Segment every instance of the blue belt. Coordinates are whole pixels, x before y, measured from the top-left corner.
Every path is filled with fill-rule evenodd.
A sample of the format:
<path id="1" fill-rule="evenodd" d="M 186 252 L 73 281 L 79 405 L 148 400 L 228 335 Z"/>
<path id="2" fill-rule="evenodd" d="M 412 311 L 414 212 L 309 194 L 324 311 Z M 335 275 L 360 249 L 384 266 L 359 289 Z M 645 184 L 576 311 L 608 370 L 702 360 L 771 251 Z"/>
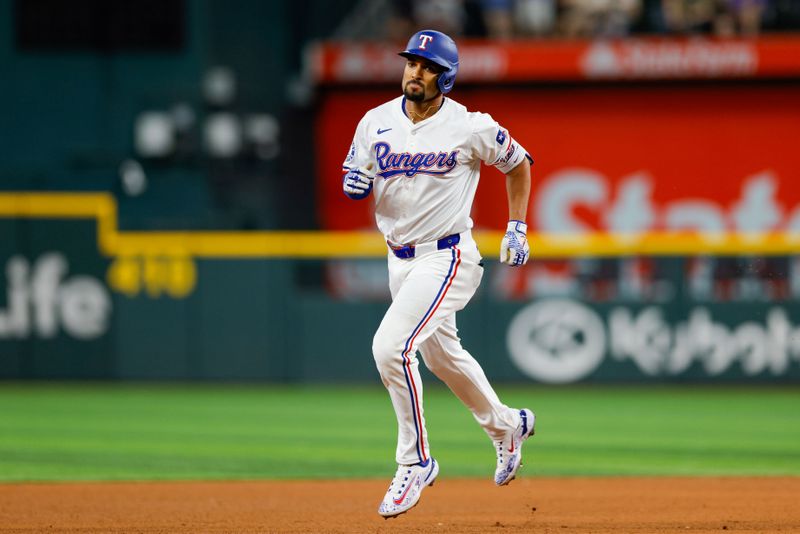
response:
<path id="1" fill-rule="evenodd" d="M 426 243 L 419 245 L 413 245 L 395 246 L 387 242 L 387 243 L 395 256 L 401 259 L 409 259 L 415 257 L 415 254 L 418 249 L 422 252 L 426 248 L 432 248 L 433 243 Z M 460 234 L 452 234 L 436 241 L 436 249 L 439 250 L 446 249 L 456 245 L 460 242 Z"/>

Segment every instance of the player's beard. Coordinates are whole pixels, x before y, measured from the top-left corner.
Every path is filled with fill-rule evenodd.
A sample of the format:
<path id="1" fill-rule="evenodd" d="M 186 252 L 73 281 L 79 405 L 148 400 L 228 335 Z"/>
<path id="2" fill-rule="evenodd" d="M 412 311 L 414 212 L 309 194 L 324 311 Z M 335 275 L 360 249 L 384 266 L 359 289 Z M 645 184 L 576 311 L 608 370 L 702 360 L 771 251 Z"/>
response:
<path id="1" fill-rule="evenodd" d="M 420 82 L 412 80 L 405 84 L 404 91 L 404 95 L 407 100 L 418 103 L 426 101 L 426 95 L 425 86 Z M 421 87 L 421 91 L 417 92 L 413 92 L 410 87 L 412 81 L 419 85 Z"/>

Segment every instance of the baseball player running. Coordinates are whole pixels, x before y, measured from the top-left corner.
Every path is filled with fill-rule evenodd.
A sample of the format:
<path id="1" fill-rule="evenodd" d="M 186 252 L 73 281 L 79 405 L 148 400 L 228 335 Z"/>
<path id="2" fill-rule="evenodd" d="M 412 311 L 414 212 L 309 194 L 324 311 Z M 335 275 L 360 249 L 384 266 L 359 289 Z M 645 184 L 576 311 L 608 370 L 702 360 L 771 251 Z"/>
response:
<path id="1" fill-rule="evenodd" d="M 510 218 L 500 251 L 501 262 L 517 267 L 526 263 L 529 256 L 525 219 L 529 198 L 531 157 L 489 114 L 471 112 L 445 95 L 453 89 L 459 63 L 456 45 L 450 37 L 437 31 L 423 30 L 413 35 L 401 55 L 407 59 L 402 80 L 403 95 L 367 112 L 359 123 L 344 165 L 343 191 L 351 199 L 362 200 L 374 194 L 376 224 L 387 240 L 391 303 L 374 337 L 372 351 L 382 380 L 389 393 L 398 421 L 397 471 L 377 511 L 384 517 L 398 516 L 416 505 L 424 489 L 435 481 L 440 466 L 431 454 L 423 411 L 423 390 L 416 355 L 418 349 L 427 367 L 449 387 L 470 410 L 494 443 L 498 457 L 494 483 L 502 486 L 513 480 L 520 465 L 523 442 L 534 433 L 535 416 L 530 409 L 512 409 L 501 402 L 478 363 L 460 344 L 454 314 L 464 308 L 477 289 L 483 274 L 483 261 L 471 234 L 471 207 L 478 183 L 481 160 L 505 173 Z"/>

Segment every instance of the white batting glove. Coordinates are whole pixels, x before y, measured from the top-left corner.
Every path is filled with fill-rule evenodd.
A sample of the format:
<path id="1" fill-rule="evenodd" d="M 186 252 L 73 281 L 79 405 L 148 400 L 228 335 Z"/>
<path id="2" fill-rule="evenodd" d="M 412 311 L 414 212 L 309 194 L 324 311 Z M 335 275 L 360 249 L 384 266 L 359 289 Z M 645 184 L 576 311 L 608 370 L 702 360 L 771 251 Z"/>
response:
<path id="1" fill-rule="evenodd" d="M 370 193 L 372 189 L 375 176 L 371 173 L 373 166 L 370 162 L 366 167 L 360 167 L 356 170 L 351 170 L 344 175 L 343 182 L 343 190 L 346 196 L 352 199 L 359 200 L 366 198 Z"/>
<path id="2" fill-rule="evenodd" d="M 521 221 L 513 220 L 508 223 L 507 230 L 501 244 L 500 257 L 500 262 L 513 266 L 519 266 L 523 265 L 528 261 L 529 255 L 529 247 L 526 236 L 527 228 L 527 224 Z"/>

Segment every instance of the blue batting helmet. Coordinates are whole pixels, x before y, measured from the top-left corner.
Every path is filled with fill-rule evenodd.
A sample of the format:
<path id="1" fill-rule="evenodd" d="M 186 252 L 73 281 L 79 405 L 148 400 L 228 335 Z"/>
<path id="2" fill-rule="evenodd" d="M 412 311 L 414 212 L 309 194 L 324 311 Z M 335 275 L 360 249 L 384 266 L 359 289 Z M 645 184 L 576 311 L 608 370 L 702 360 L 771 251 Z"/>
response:
<path id="1" fill-rule="evenodd" d="M 445 94 L 452 90 L 455 80 L 459 65 L 458 52 L 455 42 L 446 34 L 433 30 L 423 30 L 414 34 L 409 40 L 405 51 L 399 53 L 402 57 L 416 56 L 424 58 L 446 69 L 438 78 L 437 83 L 441 92 Z"/>

